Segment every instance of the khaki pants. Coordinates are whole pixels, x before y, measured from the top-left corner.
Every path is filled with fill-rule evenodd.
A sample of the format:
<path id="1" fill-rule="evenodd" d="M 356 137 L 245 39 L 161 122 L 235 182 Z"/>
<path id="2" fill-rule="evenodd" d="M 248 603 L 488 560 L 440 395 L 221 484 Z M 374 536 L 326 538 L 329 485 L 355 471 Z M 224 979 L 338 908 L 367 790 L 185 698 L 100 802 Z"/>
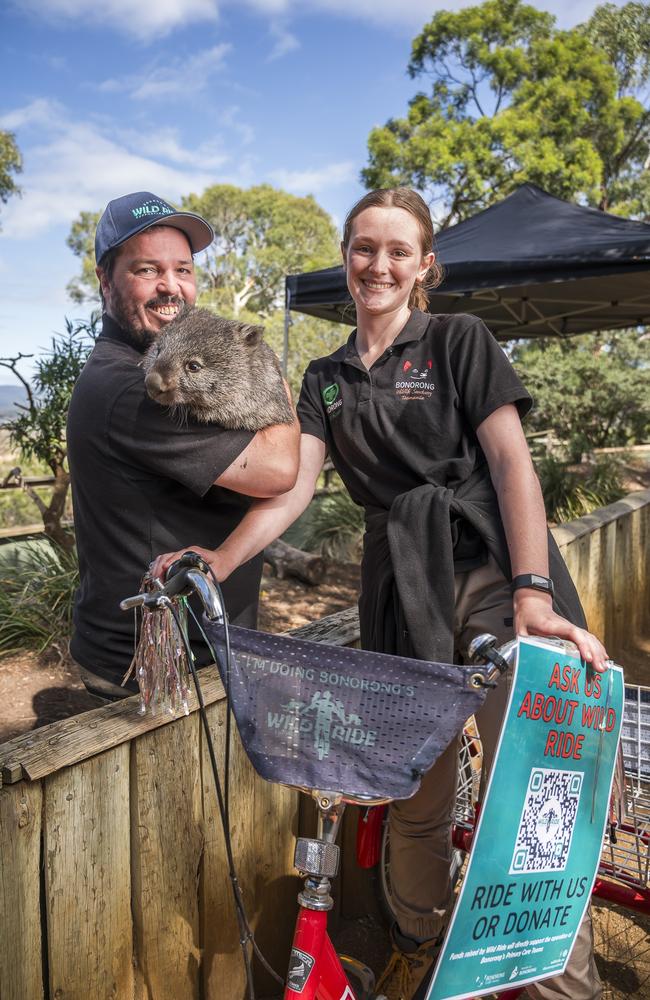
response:
<path id="1" fill-rule="evenodd" d="M 391 880 L 398 925 L 403 934 L 421 939 L 436 938 L 445 927 L 452 898 L 450 878 L 451 856 L 451 827 L 457 784 L 458 746 L 455 740 L 424 777 L 420 789 L 411 799 L 393 802 L 390 809 Z M 455 660 L 466 660 L 469 643 L 478 633 L 493 633 L 500 644 L 512 638 L 512 603 L 509 585 L 491 557 L 484 567 L 455 576 L 456 603 L 454 628 Z M 565 974 L 526 987 L 528 995 L 539 1000 L 598 1000 L 601 996 L 601 984 L 593 957 L 593 934 L 589 909 L 579 931 Z M 483 776 L 491 769 L 508 693 L 507 677 L 490 693 L 476 718 L 483 746 Z"/>

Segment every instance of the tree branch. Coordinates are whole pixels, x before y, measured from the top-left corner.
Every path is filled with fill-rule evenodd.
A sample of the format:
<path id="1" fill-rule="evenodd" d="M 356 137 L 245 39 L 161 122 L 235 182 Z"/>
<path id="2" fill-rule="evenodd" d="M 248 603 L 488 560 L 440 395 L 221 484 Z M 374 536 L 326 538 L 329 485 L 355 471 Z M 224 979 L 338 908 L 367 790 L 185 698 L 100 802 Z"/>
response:
<path id="1" fill-rule="evenodd" d="M 0 358 L 0 366 L 8 368 L 22 384 L 26 391 L 29 403 L 29 409 L 32 410 L 35 408 L 35 403 L 31 385 L 27 379 L 20 373 L 16 367 L 19 361 L 32 358 L 34 354 L 24 354 L 20 353 L 12 358 Z"/>

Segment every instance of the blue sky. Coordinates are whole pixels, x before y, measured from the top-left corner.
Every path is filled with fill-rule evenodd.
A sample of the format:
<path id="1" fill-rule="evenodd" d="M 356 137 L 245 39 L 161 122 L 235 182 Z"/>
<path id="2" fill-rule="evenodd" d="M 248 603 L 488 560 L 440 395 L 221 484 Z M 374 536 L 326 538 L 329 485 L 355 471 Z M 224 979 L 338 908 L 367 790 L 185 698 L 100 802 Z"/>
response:
<path id="1" fill-rule="evenodd" d="M 463 3 L 420 0 L 157 0 L 154 4 L 119 0 L 3 0 L 0 12 L 0 62 L 3 78 L 0 99 L 0 127 L 14 132 L 24 157 L 23 195 L 0 208 L 0 355 L 37 352 L 48 345 L 51 332 L 63 329 L 64 316 L 83 316 L 89 311 L 68 301 L 64 288 L 79 266 L 64 243 L 71 224 L 81 210 L 100 210 L 112 198 L 134 190 L 149 190 L 171 200 L 221 181 L 246 186 L 265 181 L 300 195 L 312 193 L 339 223 L 362 190 L 358 174 L 366 162 L 366 139 L 371 128 L 404 111 L 416 85 L 406 75 L 411 40 L 436 9 L 462 7 Z M 588 17 L 596 2 L 547 0 L 536 5 L 555 14 L 566 28 Z"/>

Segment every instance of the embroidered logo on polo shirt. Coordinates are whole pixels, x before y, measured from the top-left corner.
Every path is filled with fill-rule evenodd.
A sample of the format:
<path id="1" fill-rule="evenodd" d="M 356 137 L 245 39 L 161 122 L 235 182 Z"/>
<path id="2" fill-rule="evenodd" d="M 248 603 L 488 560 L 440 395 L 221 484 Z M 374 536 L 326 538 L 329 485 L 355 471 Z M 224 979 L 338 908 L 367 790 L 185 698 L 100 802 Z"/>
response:
<path id="1" fill-rule="evenodd" d="M 402 365 L 402 371 L 408 380 L 397 380 L 395 384 L 396 395 L 405 399 L 425 399 L 430 397 L 436 389 L 435 384 L 430 379 L 433 361 L 429 359 L 423 368 L 416 368 L 411 361 L 405 360 Z"/>
<path id="2" fill-rule="evenodd" d="M 326 408 L 326 413 L 329 414 L 335 410 L 342 406 L 342 399 L 338 399 L 340 388 L 336 382 L 322 389 L 322 395 Z"/>

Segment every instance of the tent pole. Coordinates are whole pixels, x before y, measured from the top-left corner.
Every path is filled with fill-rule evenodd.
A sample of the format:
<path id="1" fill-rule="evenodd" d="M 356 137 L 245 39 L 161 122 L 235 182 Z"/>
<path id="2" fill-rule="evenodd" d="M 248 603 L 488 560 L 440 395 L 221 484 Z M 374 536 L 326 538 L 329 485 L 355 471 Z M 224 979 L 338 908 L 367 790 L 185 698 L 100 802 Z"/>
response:
<path id="1" fill-rule="evenodd" d="M 285 304 L 284 327 L 282 370 L 283 375 L 286 380 L 288 368 L 289 342 L 289 329 L 291 324 L 290 311 L 290 304 L 291 296 L 288 279 L 285 279 Z"/>

